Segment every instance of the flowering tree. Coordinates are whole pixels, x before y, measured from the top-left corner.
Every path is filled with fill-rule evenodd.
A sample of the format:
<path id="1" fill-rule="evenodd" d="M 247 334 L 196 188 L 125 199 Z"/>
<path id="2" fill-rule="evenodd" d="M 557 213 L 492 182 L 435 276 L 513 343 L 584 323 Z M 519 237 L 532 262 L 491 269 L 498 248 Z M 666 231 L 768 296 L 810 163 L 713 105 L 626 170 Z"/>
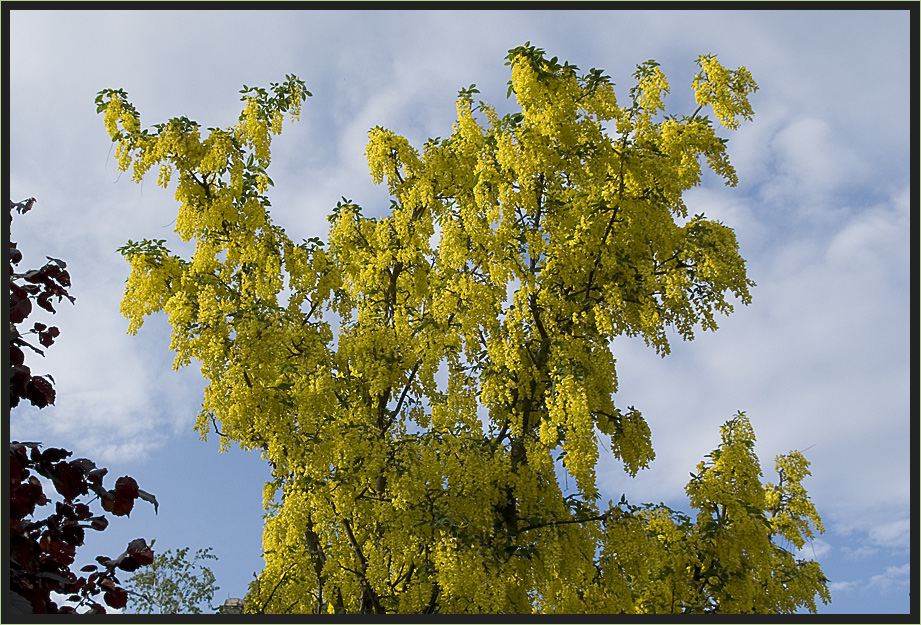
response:
<path id="1" fill-rule="evenodd" d="M 288 113 L 294 120 L 309 93 L 295 76 L 266 90 L 244 87 L 239 123 L 206 132 L 184 117 L 145 129 L 124 91 L 105 90 L 96 98 L 123 171 L 132 168 L 136 182 L 155 166 L 164 187 L 176 172 L 177 234 L 197 247 L 189 260 L 170 253 L 160 241 L 130 242 L 121 249 L 132 267 L 121 307 L 135 333 L 147 315 L 162 310 L 169 316 L 177 367 L 198 359 L 208 383 L 196 429 L 262 452 L 274 470 L 264 494 L 268 514 L 263 536 L 266 568 L 249 589 L 248 612 L 788 612 L 830 598 L 817 563 L 798 559 L 778 543 L 802 545 L 822 523 L 801 485 L 809 466 L 798 452 L 778 458 L 779 483 L 762 485 L 750 422 L 741 414 L 723 426 L 722 442 L 686 487 L 696 520 L 664 507 L 601 502 L 595 471 L 600 435 L 631 476 L 654 458 L 649 427 L 637 409 L 614 406 L 617 379 L 611 339 L 639 335 L 659 354 L 669 353 L 668 327 L 690 340 L 696 327 L 716 329 L 716 315 L 732 312 L 731 297 L 748 304 L 750 286 L 732 229 L 702 215 L 689 216 L 681 195 L 701 181 L 701 158 L 731 186 L 738 180 L 705 108 L 730 130 L 753 115 L 748 98 L 757 86 L 745 67 L 730 71 L 706 55 L 692 84 L 698 107 L 689 117 L 661 116 L 667 79 L 653 60 L 639 65 L 625 106 L 618 102 L 610 79 L 594 68 L 585 74 L 527 44 L 509 51 L 509 96 L 514 93 L 521 111 L 501 117 L 483 101 L 474 106 L 475 85 L 460 91 L 453 134 L 414 149 L 405 138 L 378 126 L 370 131 L 366 153 L 373 181 L 387 186 L 393 198 L 389 215 L 371 218 L 345 197 L 331 213 L 328 239 L 293 242 L 268 214 L 270 144 Z M 566 494 L 557 477 L 562 470 L 574 478 L 575 491 Z"/>

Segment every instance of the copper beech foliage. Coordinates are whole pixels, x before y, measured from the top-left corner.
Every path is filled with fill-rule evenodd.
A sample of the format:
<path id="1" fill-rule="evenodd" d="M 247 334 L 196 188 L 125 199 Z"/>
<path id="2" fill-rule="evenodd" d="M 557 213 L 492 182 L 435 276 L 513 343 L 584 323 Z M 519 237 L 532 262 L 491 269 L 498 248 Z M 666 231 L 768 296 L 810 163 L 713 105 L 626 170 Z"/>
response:
<path id="1" fill-rule="evenodd" d="M 732 228 L 702 215 L 690 215 L 682 194 L 701 183 L 703 162 L 730 187 L 738 180 L 710 114 L 730 131 L 754 115 L 748 97 L 757 87 L 748 69 L 727 69 L 712 56 L 700 56 L 692 87 L 697 109 L 684 116 L 663 113 L 669 83 L 656 61 L 639 64 L 627 97 L 619 100 L 609 77 L 595 68 L 585 74 L 528 44 L 511 50 L 509 90 L 521 109 L 503 116 L 485 102 L 474 103 L 475 85 L 459 91 L 453 132 L 417 147 L 390 129 L 371 128 L 365 153 L 372 178 L 392 194 L 391 207 L 369 216 L 345 197 L 331 212 L 328 238 L 295 242 L 268 215 L 270 146 L 286 115 L 296 119 L 309 92 L 296 76 L 265 89 L 244 86 L 238 123 L 208 130 L 182 116 L 144 129 L 124 90 L 103 90 L 96 99 L 122 170 L 132 169 L 135 182 L 154 169 L 163 188 L 175 181 L 176 234 L 196 247 L 189 259 L 168 251 L 163 240 L 130 241 L 121 250 L 132 267 L 121 305 L 133 334 L 152 313 L 168 314 L 177 368 L 198 359 L 207 385 L 196 429 L 221 434 L 221 444 L 259 450 L 274 469 L 263 495 L 267 512 L 263 538 L 266 567 L 249 589 L 249 612 L 520 613 L 792 612 L 829 597 L 820 567 L 794 553 L 822 524 L 802 486 L 809 464 L 798 452 L 777 458 L 778 484 L 762 483 L 751 424 L 741 413 L 724 425 L 720 444 L 686 486 L 694 518 L 665 507 L 603 502 L 596 467 L 602 449 L 634 475 L 654 460 L 650 428 L 638 409 L 616 406 L 615 338 L 636 335 L 663 356 L 669 352 L 669 329 L 690 340 L 696 329 L 715 330 L 717 317 L 750 300 L 750 281 Z"/>
<path id="2" fill-rule="evenodd" d="M 154 555 L 143 538 L 131 541 L 124 552 L 116 558 L 97 556 L 96 563 L 82 567 L 79 574 L 72 571 L 78 547 L 84 545 L 85 530 L 103 531 L 109 524 L 105 514 L 94 514 L 82 498 L 95 496 L 104 511 L 117 516 L 129 516 L 137 499 L 149 501 L 156 510 L 158 503 L 153 495 L 140 489 L 134 479 L 128 476 L 117 478 L 113 489 L 102 485 L 107 471 L 86 458 L 67 460 L 73 452 L 59 448 L 41 449 L 40 442 L 10 442 L 8 471 L 9 487 L 9 588 L 4 597 L 4 607 L 15 614 L 75 613 L 78 609 L 90 613 L 106 613 L 106 607 L 120 609 L 126 606 L 128 592 L 119 585 L 117 571 L 132 571 L 152 563 Z M 54 403 L 55 395 L 51 375 L 33 376 L 25 361 L 24 347 L 43 356 L 43 351 L 29 343 L 26 337 L 34 333 L 43 347 L 49 347 L 59 334 L 58 328 L 36 322 L 24 336 L 17 328 L 32 312 L 32 301 L 53 314 L 52 298 L 75 300 L 67 292 L 70 280 L 63 261 L 51 258 L 41 269 L 17 274 L 12 267 L 23 259 L 15 244 L 10 242 L 10 405 L 15 406 L 24 398 L 40 409 Z M 20 203 L 10 202 L 10 225 L 13 209 L 25 214 L 36 201 L 31 198 Z M 61 500 L 55 502 L 40 478 L 51 484 Z M 59 605 L 50 593 L 63 595 L 74 605 Z M 42 518 L 42 509 L 53 504 L 53 511 Z"/>
<path id="3" fill-rule="evenodd" d="M 16 407 L 22 399 L 28 399 L 32 405 L 42 408 L 55 402 L 53 379 L 50 375 L 32 375 L 30 368 L 26 365 L 24 348 L 43 356 L 43 351 L 31 344 L 18 328 L 33 311 L 32 301 L 47 312 L 56 313 L 51 299 L 56 297 L 58 303 L 65 297 L 73 303 L 76 299 L 65 290 L 72 284 L 64 261 L 49 257 L 47 263 L 39 269 L 29 270 L 23 273 L 15 273 L 14 268 L 22 259 L 22 255 L 15 242 L 9 242 L 10 262 L 10 302 L 9 306 L 10 326 L 10 358 L 11 362 L 10 383 L 10 405 Z M 59 332 L 57 327 L 49 327 L 36 321 L 26 334 L 35 334 L 43 348 L 52 345 Z M 35 197 L 19 202 L 9 202 L 8 227 L 11 226 L 13 209 L 22 214 L 30 211 L 35 202 Z"/>

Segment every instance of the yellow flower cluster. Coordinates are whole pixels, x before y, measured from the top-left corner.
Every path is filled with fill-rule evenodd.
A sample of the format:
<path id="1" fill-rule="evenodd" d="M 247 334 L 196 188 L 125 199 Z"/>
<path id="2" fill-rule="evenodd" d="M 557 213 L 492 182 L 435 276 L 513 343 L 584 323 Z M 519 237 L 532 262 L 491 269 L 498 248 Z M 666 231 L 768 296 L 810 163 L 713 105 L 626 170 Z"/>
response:
<path id="1" fill-rule="evenodd" d="M 129 321 L 128 332 L 135 335 L 142 325 L 145 317 L 155 312 L 163 310 L 181 279 L 183 271 L 178 259 L 168 257 L 154 262 L 142 256 L 130 257 L 131 272 L 127 281 L 120 309 L 122 313 Z"/>
<path id="2" fill-rule="evenodd" d="M 697 103 L 702 106 L 707 105 L 712 106 L 717 119 L 728 129 L 737 129 L 740 124 L 739 118 L 750 121 L 754 113 L 748 99 L 749 94 L 757 90 L 757 85 L 749 71 L 743 66 L 735 70 L 730 70 L 722 66 L 714 56 L 702 56 L 697 60 L 701 70 L 695 77 L 692 83 Z"/>

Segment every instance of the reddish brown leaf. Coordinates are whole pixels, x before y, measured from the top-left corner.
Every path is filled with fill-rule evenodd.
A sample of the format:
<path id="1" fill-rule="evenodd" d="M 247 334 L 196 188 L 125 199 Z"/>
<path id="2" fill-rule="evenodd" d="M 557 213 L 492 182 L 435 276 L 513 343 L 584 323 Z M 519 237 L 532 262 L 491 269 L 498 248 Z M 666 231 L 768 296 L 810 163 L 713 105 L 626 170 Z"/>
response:
<path id="1" fill-rule="evenodd" d="M 86 458 L 78 458 L 69 462 L 73 465 L 80 468 L 84 473 L 88 474 L 97 467 L 94 462 Z"/>
<path id="2" fill-rule="evenodd" d="M 123 570 L 128 572 L 132 572 L 136 570 L 142 566 L 140 562 L 136 561 L 138 560 L 132 556 L 128 555 L 124 555 L 118 559 L 117 563 L 117 567 Z"/>
<path id="3" fill-rule="evenodd" d="M 56 515 L 66 522 L 64 523 L 73 525 L 76 515 L 72 506 L 62 502 L 55 502 L 56 510 Z"/>
<path id="4" fill-rule="evenodd" d="M 90 609 L 84 614 L 105 614 L 106 612 L 105 608 L 101 605 L 95 602 L 91 602 Z"/>
<path id="5" fill-rule="evenodd" d="M 107 474 L 108 470 L 107 468 L 100 468 L 92 470 L 88 473 L 87 477 L 90 481 L 94 483 L 101 484 L 102 478 Z"/>
<path id="6" fill-rule="evenodd" d="M 83 528 L 79 526 L 70 526 L 62 529 L 62 534 L 66 541 L 76 546 L 82 546 L 84 543 L 85 533 Z"/>
<path id="7" fill-rule="evenodd" d="M 139 538 L 131 541 L 128 546 L 128 553 L 132 554 L 140 563 L 142 565 L 152 564 L 154 560 L 154 553 L 144 538 Z"/>
<path id="8" fill-rule="evenodd" d="M 18 398 L 27 398 L 28 386 L 32 378 L 30 368 L 23 364 L 12 366 L 13 372 L 10 378 L 10 388 L 14 407 L 18 402 Z"/>
<path id="9" fill-rule="evenodd" d="M 44 408 L 48 405 L 53 405 L 56 396 L 54 388 L 48 380 L 42 377 L 35 376 L 31 378 L 27 386 L 27 393 L 26 395 L 32 404 L 40 408 Z"/>
<path id="10" fill-rule="evenodd" d="M 106 604 L 115 609 L 121 609 L 125 607 L 127 603 L 128 595 L 127 591 L 117 587 L 105 593 L 104 597 Z"/>
<path id="11" fill-rule="evenodd" d="M 52 313 L 56 312 L 50 301 L 52 294 L 46 291 L 39 296 L 36 300 L 36 303 L 42 308 Z"/>
<path id="12" fill-rule="evenodd" d="M 49 558 L 61 565 L 68 566 L 73 563 L 75 556 L 75 547 L 67 542 L 52 540 L 46 541 L 44 537 L 41 543 L 43 545 L 42 550 L 46 552 Z"/>
<path id="13" fill-rule="evenodd" d="M 32 305 L 25 290 L 17 285 L 10 283 L 10 322 L 16 324 L 20 323 L 28 317 L 32 310 Z"/>
<path id="14" fill-rule="evenodd" d="M 138 490 L 138 497 L 148 502 L 153 504 L 156 515 L 158 512 L 158 501 L 154 495 L 143 490 Z"/>
<path id="15" fill-rule="evenodd" d="M 43 492 L 41 484 L 35 476 L 30 476 L 28 482 L 18 484 L 11 494 L 11 518 L 16 519 L 22 518 L 33 513 L 35 506 L 42 506 L 49 503 Z"/>
<path id="16" fill-rule="evenodd" d="M 46 281 L 46 268 L 44 267 L 41 269 L 33 269 L 26 272 L 22 277 L 27 281 L 33 283 L 42 283 Z"/>
<path id="17" fill-rule="evenodd" d="M 138 497 L 139 490 L 137 482 L 131 476 L 122 476 L 116 481 L 115 492 L 118 497 L 132 498 L 133 499 Z"/>
<path id="18" fill-rule="evenodd" d="M 9 476 L 11 481 L 19 481 L 28 476 L 28 471 L 24 469 L 23 465 L 18 457 L 17 453 L 10 453 L 10 471 Z"/>
<path id="19" fill-rule="evenodd" d="M 23 537 L 18 535 L 12 535 L 10 539 L 10 559 L 19 564 L 22 568 L 27 569 L 33 565 L 33 551 L 34 544 L 30 541 Z"/>
<path id="20" fill-rule="evenodd" d="M 99 494 L 100 498 L 100 503 L 103 508 L 106 512 L 111 512 L 114 507 L 115 501 L 115 494 L 111 491 L 106 491 Z"/>
<path id="21" fill-rule="evenodd" d="M 72 452 L 59 448 L 49 448 L 43 452 L 41 457 L 42 461 L 51 464 L 59 461 L 72 455 Z"/>
<path id="22" fill-rule="evenodd" d="M 57 491 L 67 500 L 72 500 L 88 492 L 88 488 L 85 479 L 84 473 L 79 467 L 67 462 L 59 462 L 54 467 L 54 471 L 51 477 L 53 483 Z"/>
<path id="23" fill-rule="evenodd" d="M 116 497 L 111 511 L 114 516 L 128 516 L 133 508 L 135 500 L 131 498 Z"/>
<path id="24" fill-rule="evenodd" d="M 11 363 L 14 367 L 20 365 L 24 364 L 24 354 L 20 348 L 11 344 L 10 349 L 10 359 Z"/>

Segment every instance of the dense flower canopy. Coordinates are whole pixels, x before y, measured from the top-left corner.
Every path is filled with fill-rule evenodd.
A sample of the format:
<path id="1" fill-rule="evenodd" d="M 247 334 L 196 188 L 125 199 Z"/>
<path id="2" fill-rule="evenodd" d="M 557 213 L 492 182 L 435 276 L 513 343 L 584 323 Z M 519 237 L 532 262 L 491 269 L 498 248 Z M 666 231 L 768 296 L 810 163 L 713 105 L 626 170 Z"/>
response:
<path id="1" fill-rule="evenodd" d="M 208 384 L 196 429 L 262 452 L 275 476 L 266 486 L 265 569 L 249 590 L 248 612 L 790 612 L 830 598 L 817 562 L 797 560 L 781 541 L 800 547 L 822 523 L 801 485 L 809 465 L 798 452 L 778 458 L 779 484 L 762 485 L 751 425 L 741 413 L 723 428 L 721 444 L 686 487 L 698 519 L 658 506 L 602 503 L 595 475 L 600 438 L 632 476 L 654 459 L 650 429 L 638 410 L 613 405 L 617 383 L 612 338 L 637 335 L 662 355 L 669 353 L 668 328 L 691 340 L 695 328 L 716 329 L 716 317 L 750 301 L 750 282 L 732 229 L 702 215 L 689 216 L 681 194 L 700 183 L 702 159 L 731 186 L 738 179 L 705 108 L 730 130 L 753 115 L 747 96 L 757 88 L 747 69 L 727 70 L 713 56 L 702 57 L 692 85 L 699 108 L 689 117 L 662 116 L 666 77 L 653 60 L 638 66 L 627 104 L 618 103 L 611 80 L 594 68 L 584 75 L 528 44 L 509 51 L 509 95 L 514 93 L 521 111 L 500 117 L 492 106 L 473 102 L 474 86 L 460 91 L 453 134 L 416 148 L 392 130 L 372 128 L 366 150 L 371 177 L 393 196 L 390 215 L 374 219 L 345 197 L 331 213 L 328 239 L 295 243 L 269 218 L 267 193 L 271 138 L 281 131 L 284 114 L 296 118 L 309 91 L 293 76 L 269 89 L 243 88 L 245 108 L 237 125 L 203 135 L 197 123 L 180 117 L 145 131 L 125 92 L 104 90 L 97 100 L 123 170 L 133 167 L 135 181 L 158 165 L 162 187 L 176 174 L 177 234 L 197 247 L 188 261 L 167 251 L 161 241 L 130 242 L 121 250 L 132 266 L 122 305 L 132 333 L 155 311 L 169 315 L 177 367 L 198 359 Z M 566 495 L 558 480 L 563 471 L 574 479 L 575 491 Z"/>

